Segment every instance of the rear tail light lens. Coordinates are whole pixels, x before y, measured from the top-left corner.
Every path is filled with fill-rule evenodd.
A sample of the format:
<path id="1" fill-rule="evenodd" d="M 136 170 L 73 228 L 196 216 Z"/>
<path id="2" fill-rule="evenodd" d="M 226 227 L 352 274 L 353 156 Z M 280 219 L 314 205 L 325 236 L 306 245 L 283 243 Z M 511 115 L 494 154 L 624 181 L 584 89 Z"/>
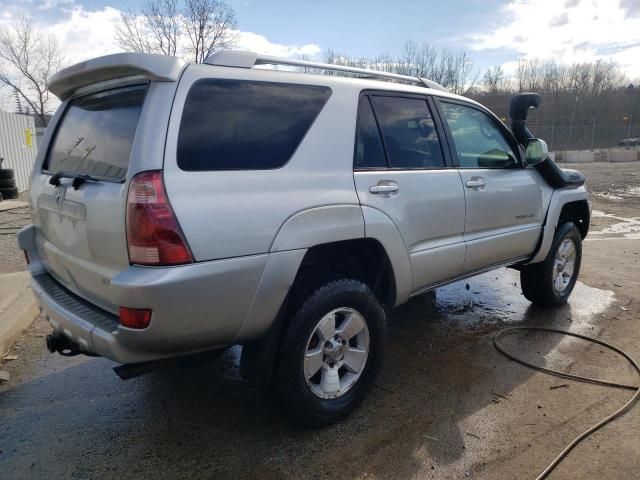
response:
<path id="1" fill-rule="evenodd" d="M 127 239 L 130 263 L 134 264 L 158 266 L 183 264 L 193 262 L 192 255 L 167 197 L 160 171 L 141 172 L 133 178 L 130 184 L 128 193 L 126 219 Z"/>
<path id="2" fill-rule="evenodd" d="M 149 309 L 140 309 L 123 307 L 119 307 L 119 316 L 121 325 L 135 329 L 143 329 L 148 327 L 151 321 L 152 311 Z"/>

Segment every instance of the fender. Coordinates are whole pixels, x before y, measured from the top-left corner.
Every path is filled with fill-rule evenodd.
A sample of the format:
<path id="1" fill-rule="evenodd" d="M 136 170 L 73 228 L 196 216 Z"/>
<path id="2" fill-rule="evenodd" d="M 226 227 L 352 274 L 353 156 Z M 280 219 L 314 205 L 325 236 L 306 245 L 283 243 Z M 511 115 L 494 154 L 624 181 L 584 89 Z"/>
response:
<path id="1" fill-rule="evenodd" d="M 274 252 L 306 248 L 320 244 L 360 238 L 364 238 L 364 221 L 360 205 L 349 205 L 342 204 L 310 208 L 299 212 L 288 218 L 280 228 L 275 237 L 270 248 L 270 252 Z"/>
<path id="2" fill-rule="evenodd" d="M 396 288 L 396 298 L 394 307 L 404 303 L 409 299 L 413 289 L 413 276 L 407 248 L 397 228 L 391 219 L 385 214 L 379 210 L 366 206 L 362 206 L 362 214 L 364 218 L 365 226 L 365 237 L 375 239 L 382 245 L 386 252 L 392 267 L 394 275 Z"/>
<path id="3" fill-rule="evenodd" d="M 528 264 L 533 263 L 537 263 L 545 260 L 551 246 L 558 224 L 560 214 L 564 206 L 568 203 L 578 201 L 587 201 L 589 208 L 589 214 L 591 214 L 591 202 L 584 185 L 577 188 L 553 190 L 546 216 L 546 220 L 543 229 L 542 238 L 538 249 Z"/>
<path id="4" fill-rule="evenodd" d="M 320 244 L 364 237 L 364 222 L 360 207 L 356 205 L 334 205 L 305 209 L 289 217 L 279 229 L 271 245 L 267 262 L 246 318 L 234 341 L 240 343 L 256 339 L 268 331 L 277 315 L 294 281 L 308 248 Z"/>

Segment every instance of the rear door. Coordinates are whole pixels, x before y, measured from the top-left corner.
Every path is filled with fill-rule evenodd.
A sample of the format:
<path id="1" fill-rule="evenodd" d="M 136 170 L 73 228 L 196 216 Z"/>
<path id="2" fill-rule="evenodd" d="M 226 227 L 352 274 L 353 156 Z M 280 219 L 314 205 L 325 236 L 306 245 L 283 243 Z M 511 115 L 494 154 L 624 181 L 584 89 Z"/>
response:
<path id="1" fill-rule="evenodd" d="M 126 181 L 129 164 L 144 103 L 149 89 L 148 84 L 138 84 L 100 91 L 72 98 L 64 107 L 59 120 L 53 125 L 54 131 L 50 142 L 43 141 L 44 148 L 48 148 L 40 171 L 34 173 L 30 194 L 34 212 L 34 223 L 36 227 L 36 248 L 48 271 L 70 290 L 114 313 L 118 308 L 110 303 L 108 290 L 111 277 L 129 265 L 126 242 L 125 223 Z M 57 185 L 51 184 L 52 176 L 58 173 L 87 174 L 100 180 L 73 184 L 72 178 L 60 178 Z"/>
<path id="2" fill-rule="evenodd" d="M 541 190 L 535 174 L 531 169 L 523 168 L 517 144 L 503 125 L 479 107 L 467 103 L 440 98 L 438 103 L 450 140 L 451 150 L 463 182 L 466 202 L 466 215 L 464 238 L 467 245 L 467 253 L 463 268 L 466 274 L 486 267 L 529 255 L 534 251 L 540 235 L 543 218 L 542 211 Z"/>
<path id="3" fill-rule="evenodd" d="M 427 97 L 394 93 L 371 92 L 362 94 L 359 103 L 354 168 L 354 175 L 358 196 L 362 205 L 380 210 L 396 225 L 404 241 L 409 254 L 413 275 L 413 290 L 417 291 L 424 287 L 454 277 L 460 273 L 465 255 L 463 237 L 465 212 L 464 195 L 459 173 L 450 164 L 439 140 L 444 137 L 441 127 L 434 119 Z"/>

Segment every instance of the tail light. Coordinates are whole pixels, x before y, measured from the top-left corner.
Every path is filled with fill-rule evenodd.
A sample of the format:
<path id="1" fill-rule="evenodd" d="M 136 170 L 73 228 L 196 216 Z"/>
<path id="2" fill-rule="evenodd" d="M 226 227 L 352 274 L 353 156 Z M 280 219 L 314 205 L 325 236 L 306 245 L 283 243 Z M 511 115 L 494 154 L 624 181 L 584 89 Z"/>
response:
<path id="1" fill-rule="evenodd" d="M 144 329 L 150 325 L 152 311 L 149 309 L 140 309 L 123 307 L 119 307 L 119 316 L 121 325 L 131 328 L 138 329 Z"/>
<path id="2" fill-rule="evenodd" d="M 193 258 L 178 222 L 168 200 L 160 171 L 148 171 L 136 175 L 131 181 L 128 192 L 126 218 L 127 240 L 130 263 L 134 264 L 158 266 L 183 264 L 193 262 Z"/>

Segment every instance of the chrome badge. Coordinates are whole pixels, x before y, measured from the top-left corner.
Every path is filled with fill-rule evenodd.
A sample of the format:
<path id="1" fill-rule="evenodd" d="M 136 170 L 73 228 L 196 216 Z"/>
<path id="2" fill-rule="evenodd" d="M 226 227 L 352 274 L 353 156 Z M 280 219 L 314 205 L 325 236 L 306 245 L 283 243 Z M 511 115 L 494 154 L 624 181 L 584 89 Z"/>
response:
<path id="1" fill-rule="evenodd" d="M 54 200 L 56 207 L 61 209 L 62 208 L 62 204 L 64 201 L 66 192 L 66 188 L 63 186 L 57 186 L 54 192 Z"/>

